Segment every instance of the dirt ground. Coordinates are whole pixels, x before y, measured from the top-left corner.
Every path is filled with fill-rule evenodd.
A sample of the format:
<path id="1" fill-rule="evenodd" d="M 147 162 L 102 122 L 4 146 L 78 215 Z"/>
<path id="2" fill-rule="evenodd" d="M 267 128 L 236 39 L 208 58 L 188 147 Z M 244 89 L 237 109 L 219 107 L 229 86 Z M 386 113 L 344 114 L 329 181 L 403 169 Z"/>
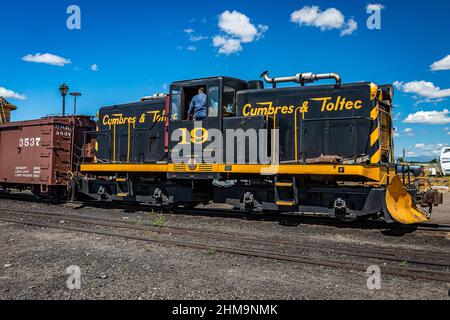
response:
<path id="1" fill-rule="evenodd" d="M 449 299 L 450 283 L 428 281 L 382 275 L 381 290 L 369 290 L 366 285 L 368 276 L 363 272 L 314 266 L 169 246 L 105 236 L 13 224 L 0 222 L 0 299 L 249 299 Z M 180 215 L 164 215 L 165 224 L 169 226 L 179 226 L 238 232 L 248 235 L 282 236 L 295 242 L 327 240 L 331 243 L 337 243 L 437 251 L 450 254 L 450 235 L 407 234 L 401 237 L 388 236 L 377 230 L 364 230 L 316 225 L 282 226 L 274 222 L 267 222 Z M 130 213 L 119 209 L 109 210 L 94 208 L 77 209 L 77 215 L 90 214 L 127 219 L 136 219 L 145 213 Z M 39 210 L 58 212 L 73 209 L 41 204 L 26 204 L 8 200 L 0 200 L 0 207 L 25 208 L 32 206 Z M 435 209 L 433 222 L 450 223 L 450 195 L 445 195 L 446 205 Z M 81 269 L 81 289 L 69 290 L 66 283 L 70 276 L 66 271 L 72 265 Z"/>

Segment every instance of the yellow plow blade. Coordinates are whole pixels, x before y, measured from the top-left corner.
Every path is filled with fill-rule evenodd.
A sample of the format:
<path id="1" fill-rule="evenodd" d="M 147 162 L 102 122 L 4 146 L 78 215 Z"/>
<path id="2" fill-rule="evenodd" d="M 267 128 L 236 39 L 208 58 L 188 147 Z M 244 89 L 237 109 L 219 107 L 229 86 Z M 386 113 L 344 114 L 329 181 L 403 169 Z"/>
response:
<path id="1" fill-rule="evenodd" d="M 395 176 L 392 180 L 386 191 L 386 205 L 389 215 L 397 222 L 404 224 L 412 224 L 426 222 L 430 220 L 427 214 L 423 212 L 413 203 L 412 198 L 404 186 L 399 176 Z"/>

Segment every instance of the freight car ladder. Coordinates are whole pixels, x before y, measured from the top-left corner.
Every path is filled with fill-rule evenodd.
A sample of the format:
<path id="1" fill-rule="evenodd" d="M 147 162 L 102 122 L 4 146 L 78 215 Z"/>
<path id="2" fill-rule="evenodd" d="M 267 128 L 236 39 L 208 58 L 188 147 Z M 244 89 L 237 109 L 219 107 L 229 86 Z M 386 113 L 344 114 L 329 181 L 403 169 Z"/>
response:
<path id="1" fill-rule="evenodd" d="M 296 183 L 296 179 L 294 176 L 290 179 L 280 179 L 279 177 L 275 177 L 274 180 L 275 202 L 278 207 L 287 207 L 291 208 L 298 205 L 298 195 Z"/>

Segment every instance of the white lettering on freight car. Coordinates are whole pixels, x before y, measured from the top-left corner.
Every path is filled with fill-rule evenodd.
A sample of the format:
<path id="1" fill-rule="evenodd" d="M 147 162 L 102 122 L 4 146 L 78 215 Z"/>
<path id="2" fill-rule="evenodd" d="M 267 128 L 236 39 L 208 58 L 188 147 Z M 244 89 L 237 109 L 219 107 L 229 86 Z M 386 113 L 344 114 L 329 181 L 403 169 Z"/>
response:
<path id="1" fill-rule="evenodd" d="M 17 145 L 21 148 L 26 147 L 24 148 L 31 147 L 38 147 L 40 146 L 41 138 L 39 137 L 25 137 L 19 139 L 19 144 Z"/>
<path id="2" fill-rule="evenodd" d="M 29 171 L 28 167 L 18 166 L 19 167 L 15 167 L 15 177 L 30 177 L 30 169 Z"/>
<path id="3" fill-rule="evenodd" d="M 40 178 L 41 170 L 41 168 L 39 167 L 34 167 L 33 170 L 33 178 Z"/>

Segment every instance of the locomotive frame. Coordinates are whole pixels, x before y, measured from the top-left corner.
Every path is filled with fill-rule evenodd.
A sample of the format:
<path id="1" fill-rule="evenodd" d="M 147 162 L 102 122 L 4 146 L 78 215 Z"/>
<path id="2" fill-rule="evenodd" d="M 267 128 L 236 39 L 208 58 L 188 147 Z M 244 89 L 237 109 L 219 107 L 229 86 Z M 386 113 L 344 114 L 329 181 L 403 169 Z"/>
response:
<path id="1" fill-rule="evenodd" d="M 319 213 L 346 220 L 371 217 L 383 217 L 387 222 L 414 223 L 428 221 L 431 216 L 418 206 L 431 208 L 443 201 L 432 191 L 422 193 L 397 176 L 393 157 L 394 153 L 392 118 L 393 86 L 378 86 L 372 83 L 342 84 L 339 75 L 298 74 L 294 77 L 270 79 L 265 72 L 263 78 L 273 86 L 265 90 L 262 81 L 245 81 L 225 76 L 175 82 L 171 85 L 169 95 L 131 105 L 114 106 L 101 109 L 99 114 L 98 131 L 86 133 L 87 146 L 95 143 L 97 152 L 102 158 L 92 163 L 80 163 L 78 175 L 71 182 L 72 195 L 79 194 L 101 201 L 126 201 L 174 206 L 181 205 L 192 207 L 200 203 L 227 203 L 242 210 L 252 211 L 307 212 Z M 215 153 L 215 158 L 209 162 L 195 154 L 174 159 L 180 144 L 187 144 L 194 149 L 200 147 L 202 156 L 209 147 L 207 136 L 210 130 L 227 131 L 236 129 L 277 131 L 277 135 L 258 136 L 257 145 L 272 148 L 270 155 L 279 147 L 279 160 L 275 163 L 248 162 L 250 156 L 245 148 L 242 162 L 226 159 L 227 141 Z M 188 104 L 194 93 L 200 87 L 205 88 L 208 98 L 208 117 L 199 124 L 186 118 Z M 147 142 L 139 139 L 139 131 L 145 132 L 144 139 L 155 140 L 157 158 L 150 159 L 145 158 Z M 306 83 L 329 78 L 336 79 L 336 85 L 305 86 Z M 277 88 L 277 82 L 298 82 L 301 86 Z M 153 121 L 141 121 L 146 114 L 153 114 Z M 120 119 L 109 122 L 102 120 L 119 115 Z M 236 146 L 232 146 L 235 155 L 241 151 Z M 117 149 L 126 150 L 126 157 L 121 152 Z"/>

